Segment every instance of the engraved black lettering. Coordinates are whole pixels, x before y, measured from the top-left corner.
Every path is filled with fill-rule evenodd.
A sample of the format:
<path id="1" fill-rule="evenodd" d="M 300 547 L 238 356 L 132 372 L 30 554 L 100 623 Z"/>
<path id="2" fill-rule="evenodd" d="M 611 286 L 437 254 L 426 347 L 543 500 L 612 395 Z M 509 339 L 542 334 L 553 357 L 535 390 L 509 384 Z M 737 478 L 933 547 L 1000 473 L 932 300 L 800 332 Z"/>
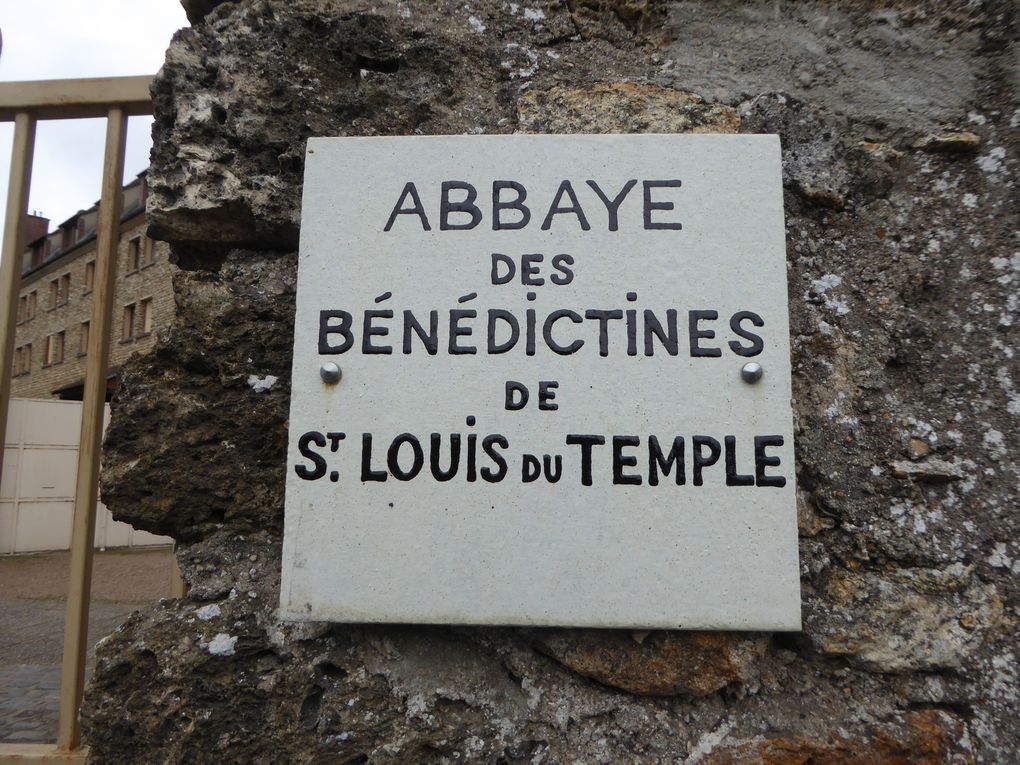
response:
<path id="1" fill-rule="evenodd" d="M 557 285 L 561 286 L 569 284 L 573 281 L 574 274 L 571 268 L 575 261 L 571 255 L 562 253 L 553 257 L 551 262 L 553 267 L 557 272 L 550 276 L 550 281 Z"/>
<path id="2" fill-rule="evenodd" d="M 563 180 L 560 185 L 541 227 L 542 230 L 550 230 L 553 216 L 563 214 L 572 214 L 576 216 L 581 229 L 587 232 L 591 228 L 569 180 Z M 568 196 L 570 200 L 570 206 L 561 206 L 561 202 L 564 195 Z"/>
<path id="3" fill-rule="evenodd" d="M 755 479 L 752 475 L 738 474 L 736 464 L 736 440 L 735 436 L 730 435 L 724 437 L 725 453 L 725 462 L 726 486 L 754 486 Z"/>
<path id="4" fill-rule="evenodd" d="M 352 347 L 354 340 L 351 331 L 352 316 L 349 312 L 340 310 L 321 310 L 319 316 L 318 353 L 323 355 L 344 353 Z M 331 344 L 328 338 L 332 335 L 341 335 L 343 339 L 338 345 Z M 340 320 L 339 325 L 331 323 L 335 318 Z"/>
<path id="5" fill-rule="evenodd" d="M 410 481 L 418 475 L 424 464 L 424 455 L 417 437 L 409 433 L 402 433 L 392 441 L 387 453 L 387 465 L 394 478 L 401 481 Z M 412 461 L 410 468 L 406 470 L 399 464 L 400 449 L 405 443 L 411 447 Z"/>
<path id="6" fill-rule="evenodd" d="M 599 323 L 599 350 L 600 356 L 604 357 L 608 356 L 609 351 L 608 334 L 608 322 L 611 320 L 619 320 L 623 318 L 623 311 L 619 309 L 607 310 L 602 310 L 588 309 L 585 313 L 585 318 L 589 320 L 597 320 Z"/>
<path id="7" fill-rule="evenodd" d="M 709 340 L 715 338 L 715 332 L 711 329 L 703 329 L 699 326 L 702 320 L 717 320 L 718 312 L 714 310 L 691 310 L 689 314 L 689 328 L 690 356 L 695 357 L 721 357 L 722 351 L 718 348 L 706 348 L 699 345 L 702 339 Z"/>
<path id="8" fill-rule="evenodd" d="M 566 436 L 565 443 L 568 445 L 579 445 L 581 448 L 581 483 L 585 486 L 591 486 L 593 482 L 592 477 L 592 454 L 593 446 L 605 445 L 605 437 L 600 435 L 571 434 Z"/>
<path id="9" fill-rule="evenodd" d="M 444 181 L 441 186 L 440 223 L 440 231 L 473 229 L 482 220 L 482 213 L 474 203 L 477 197 L 476 189 L 470 184 L 462 181 Z M 470 221 L 461 223 L 450 223 L 450 213 L 461 213 L 466 214 L 470 217 Z M 451 200 L 450 191 L 465 191 L 465 199 L 456 202 Z"/>
<path id="10" fill-rule="evenodd" d="M 613 485 L 642 485 L 641 475 L 624 473 L 624 468 L 637 466 L 638 461 L 636 455 L 623 455 L 623 449 L 627 447 L 635 447 L 640 445 L 640 440 L 638 436 L 613 436 L 612 446 Z"/>
<path id="11" fill-rule="evenodd" d="M 385 470 L 373 470 L 371 465 L 372 445 L 372 435 L 369 433 L 363 433 L 361 468 L 361 478 L 362 482 L 382 482 L 386 481 L 388 476 Z"/>
<path id="12" fill-rule="evenodd" d="M 575 324 L 583 323 L 582 317 L 574 311 L 567 309 L 556 309 L 548 315 L 543 325 L 543 337 L 547 346 L 556 353 L 560 355 L 569 355 L 574 353 L 584 345 L 584 340 L 576 339 L 564 347 L 554 340 L 552 332 L 554 323 L 563 318 L 568 318 Z"/>
<path id="13" fill-rule="evenodd" d="M 665 331 L 653 311 L 645 309 L 644 314 L 644 352 L 646 356 L 654 355 L 653 337 L 657 338 L 669 355 L 674 356 L 678 355 L 679 351 L 677 321 L 677 312 L 674 308 L 666 311 L 666 328 Z"/>
<path id="14" fill-rule="evenodd" d="M 692 437 L 693 465 L 693 486 L 703 486 L 703 472 L 704 468 L 714 465 L 719 459 L 721 452 L 720 444 L 716 439 L 709 436 L 701 436 L 697 435 Z M 707 448 L 707 454 L 702 448 Z"/>
<path id="15" fill-rule="evenodd" d="M 618 222 L 618 214 L 620 206 L 626 197 L 636 184 L 638 180 L 628 180 L 619 193 L 611 200 L 607 196 L 594 180 L 588 180 L 587 183 L 593 190 L 607 208 L 608 216 L 608 231 L 617 231 L 619 227 Z"/>
<path id="16" fill-rule="evenodd" d="M 362 354 L 392 354 L 392 347 L 388 345 L 384 346 L 372 345 L 372 337 L 383 337 L 389 334 L 389 329 L 384 326 L 373 326 L 374 319 L 392 319 L 394 315 L 392 310 L 365 310 L 364 315 L 364 320 L 362 340 Z"/>
<path id="17" fill-rule="evenodd" d="M 768 467 L 778 467 L 781 463 L 781 457 L 766 455 L 766 448 L 776 446 L 782 446 L 784 442 L 784 437 L 777 435 L 756 436 L 754 440 L 755 468 L 756 485 L 760 487 L 784 487 L 786 483 L 786 478 L 782 476 L 767 476 L 764 470 Z"/>
<path id="18" fill-rule="evenodd" d="M 497 180 L 492 183 L 492 224 L 493 230 L 515 230 L 525 228 L 530 221 L 531 215 L 529 208 L 523 204 L 527 195 L 525 187 L 517 181 Z M 501 214 L 505 210 L 514 210 L 520 214 L 516 221 L 504 221 Z M 501 195 L 504 190 L 511 190 L 516 192 L 516 197 L 507 201 L 501 200 Z"/>
<path id="19" fill-rule="evenodd" d="M 481 468 L 480 475 L 487 482 L 494 483 L 502 481 L 508 472 L 508 465 L 506 460 L 496 447 L 503 449 L 509 448 L 509 441 L 502 434 L 493 434 L 483 438 L 482 445 L 483 451 L 496 466 L 496 470 L 486 467 Z"/>
<path id="20" fill-rule="evenodd" d="M 754 327 L 764 327 L 764 320 L 757 314 L 750 311 L 739 311 L 730 318 L 730 329 L 738 336 L 749 341 L 751 345 L 744 345 L 732 339 L 728 344 L 732 351 L 739 356 L 750 357 L 756 356 L 762 352 L 764 345 L 763 339 L 758 335 L 742 327 L 741 323 L 748 320 Z"/>
<path id="21" fill-rule="evenodd" d="M 438 311 L 432 310 L 429 314 L 429 327 L 428 331 L 418 322 L 412 311 L 406 309 L 403 313 L 403 354 L 410 354 L 412 350 L 412 336 L 417 335 L 428 355 L 436 355 L 438 351 Z"/>
<path id="22" fill-rule="evenodd" d="M 644 180 L 643 184 L 644 198 L 644 229 L 649 230 L 682 230 L 681 222 L 652 221 L 652 211 L 670 211 L 674 209 L 674 202 L 653 201 L 652 194 L 653 189 L 668 188 L 681 188 L 681 180 L 664 180 L 652 181 Z"/>
<path id="23" fill-rule="evenodd" d="M 404 187 L 402 192 L 395 205 L 384 228 L 385 233 L 390 231 L 397 216 L 406 214 L 419 216 L 422 227 L 424 231 L 430 231 L 431 227 L 414 183 L 409 181 Z M 412 207 L 403 207 L 404 201 L 409 195 L 413 203 Z"/>
<path id="24" fill-rule="evenodd" d="M 459 344 L 458 338 L 471 336 L 473 330 L 470 326 L 460 327 L 460 322 L 465 319 L 472 319 L 477 317 L 477 312 L 472 309 L 452 309 L 449 314 L 450 318 L 449 325 L 450 329 L 448 350 L 451 355 L 471 355 L 477 353 L 477 347 Z"/>
<path id="25" fill-rule="evenodd" d="M 310 448 L 310 444 L 314 444 L 320 448 L 325 447 L 327 442 L 326 438 L 321 432 L 311 431 L 301 435 L 298 442 L 299 453 L 312 463 L 313 467 L 299 464 L 295 466 L 295 473 L 304 480 L 317 480 L 325 475 L 327 468 L 326 460 L 319 454 Z"/>
<path id="26" fill-rule="evenodd" d="M 676 470 L 675 485 L 684 485 L 686 481 L 684 459 L 684 437 L 676 436 L 668 454 L 664 457 L 656 436 L 650 436 L 648 441 L 649 449 L 649 485 L 655 486 L 659 485 L 659 470 L 661 469 L 663 477 L 668 476 L 675 464 Z"/>
<path id="27" fill-rule="evenodd" d="M 450 435 L 450 450 L 449 467 L 445 469 L 441 468 L 440 463 L 442 444 L 442 436 L 438 433 L 431 433 L 430 438 L 430 467 L 433 477 L 440 482 L 445 482 L 452 479 L 458 471 L 460 461 L 461 443 L 461 436 L 457 433 Z"/>

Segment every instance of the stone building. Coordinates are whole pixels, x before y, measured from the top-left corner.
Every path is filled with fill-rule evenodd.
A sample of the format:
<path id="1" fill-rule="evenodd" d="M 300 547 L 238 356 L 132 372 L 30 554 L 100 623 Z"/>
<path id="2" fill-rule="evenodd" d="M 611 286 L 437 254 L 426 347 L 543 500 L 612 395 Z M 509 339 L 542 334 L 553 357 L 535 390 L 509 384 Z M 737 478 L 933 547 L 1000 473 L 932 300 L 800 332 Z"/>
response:
<path id="1" fill-rule="evenodd" d="M 39 216 L 29 216 L 29 245 L 23 256 L 12 386 L 13 397 L 82 400 L 95 274 L 97 204 L 65 220 L 53 232 L 47 233 L 48 220 Z M 145 236 L 145 205 L 148 191 L 144 172 L 124 187 L 124 200 L 118 254 L 108 395 L 116 388 L 120 368 L 132 353 L 149 351 L 154 343 L 156 330 L 166 325 L 174 312 L 168 246 Z"/>

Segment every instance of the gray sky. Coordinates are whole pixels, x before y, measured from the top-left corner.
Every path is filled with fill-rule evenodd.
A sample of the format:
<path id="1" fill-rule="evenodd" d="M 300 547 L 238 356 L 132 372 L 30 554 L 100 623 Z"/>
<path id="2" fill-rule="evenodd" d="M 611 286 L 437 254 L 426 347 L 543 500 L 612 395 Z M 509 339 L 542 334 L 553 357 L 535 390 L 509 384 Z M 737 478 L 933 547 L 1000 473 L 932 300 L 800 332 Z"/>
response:
<path id="1" fill-rule="evenodd" d="M 154 74 L 163 63 L 164 53 L 174 32 L 188 23 L 178 0 L 0 0 L 0 27 L 4 44 L 0 57 L 0 81 Z M 51 228 L 79 210 L 93 205 L 99 197 L 105 129 L 105 119 L 47 121 L 38 123 L 29 208 L 51 218 Z M 147 166 L 151 142 L 149 117 L 132 117 L 128 128 L 125 179 L 130 179 Z M 13 129 L 12 123 L 0 123 L 0 199 L 6 200 Z M 0 228 L 2 232 L 4 202 L 0 201 Z"/>

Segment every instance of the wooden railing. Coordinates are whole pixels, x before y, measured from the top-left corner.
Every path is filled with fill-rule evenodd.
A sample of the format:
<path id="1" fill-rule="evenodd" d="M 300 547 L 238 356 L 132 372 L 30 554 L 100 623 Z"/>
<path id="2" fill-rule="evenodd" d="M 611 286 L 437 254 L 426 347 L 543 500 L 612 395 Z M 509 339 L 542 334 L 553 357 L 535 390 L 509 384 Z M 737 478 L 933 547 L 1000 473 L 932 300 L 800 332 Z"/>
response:
<path id="1" fill-rule="evenodd" d="M 16 82 L 0 83 L 0 121 L 14 121 L 15 128 L 0 266 L 0 337 L 2 341 L 0 371 L 0 470 L 10 394 L 22 254 L 26 246 L 25 227 L 37 120 L 95 117 L 107 117 L 102 186 L 97 232 L 97 250 L 75 495 L 57 739 L 56 745 L 0 744 L 0 762 L 83 762 L 87 754 L 80 746 L 79 708 L 83 695 L 100 456 L 120 222 L 127 117 L 152 113 L 150 94 L 151 76 Z"/>

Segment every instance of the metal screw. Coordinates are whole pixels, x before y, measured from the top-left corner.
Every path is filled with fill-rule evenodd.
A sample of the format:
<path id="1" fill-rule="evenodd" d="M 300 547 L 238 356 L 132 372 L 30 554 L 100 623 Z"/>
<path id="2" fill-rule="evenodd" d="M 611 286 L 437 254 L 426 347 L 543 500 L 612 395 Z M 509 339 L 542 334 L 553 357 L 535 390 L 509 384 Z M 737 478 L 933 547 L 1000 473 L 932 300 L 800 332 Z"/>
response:
<path id="1" fill-rule="evenodd" d="M 756 362 L 748 362 L 741 368 L 741 376 L 744 381 L 752 384 L 757 382 L 763 377 L 763 369 L 761 365 Z"/>
<path id="2" fill-rule="evenodd" d="M 323 362 L 320 368 L 320 376 L 323 381 L 328 384 L 334 384 L 340 381 L 342 374 L 340 367 L 335 362 Z"/>

